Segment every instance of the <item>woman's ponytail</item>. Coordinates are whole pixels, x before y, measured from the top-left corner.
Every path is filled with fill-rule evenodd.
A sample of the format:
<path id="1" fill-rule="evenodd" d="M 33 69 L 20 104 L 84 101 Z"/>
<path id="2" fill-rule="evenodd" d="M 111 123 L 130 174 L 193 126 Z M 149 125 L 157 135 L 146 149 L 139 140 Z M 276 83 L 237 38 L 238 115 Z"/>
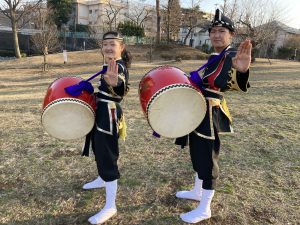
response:
<path id="1" fill-rule="evenodd" d="M 131 66 L 132 56 L 130 52 L 125 49 L 124 49 L 121 55 L 121 57 L 124 62 L 126 67 L 129 68 Z"/>

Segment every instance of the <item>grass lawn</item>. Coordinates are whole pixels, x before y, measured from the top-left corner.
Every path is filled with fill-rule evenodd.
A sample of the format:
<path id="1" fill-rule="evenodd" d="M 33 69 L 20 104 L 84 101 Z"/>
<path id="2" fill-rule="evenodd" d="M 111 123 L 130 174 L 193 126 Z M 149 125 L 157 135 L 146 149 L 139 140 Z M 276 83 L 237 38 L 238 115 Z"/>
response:
<path id="1" fill-rule="evenodd" d="M 43 131 L 40 121 L 42 102 L 49 84 L 58 77 L 70 75 L 80 75 L 85 79 L 100 69 L 101 56 L 95 51 L 69 53 L 68 63 L 64 66 L 61 54 L 49 55 L 49 72 L 41 73 L 42 57 L 36 57 L 0 62 L 0 138 L 0 224 L 17 225 L 88 225 L 87 219 L 98 211 L 104 204 L 105 199 L 104 190 L 82 191 L 82 185 L 96 177 L 97 173 L 94 157 L 80 157 L 83 140 L 63 141 L 52 138 Z M 212 219 L 200 223 L 206 225 L 212 224 L 229 225 L 254 224 L 299 225 L 300 221 L 300 172 L 300 135 L 299 130 L 300 112 L 300 62 L 271 60 L 272 65 L 266 60 L 258 59 L 252 66 L 251 87 L 248 93 L 228 92 L 226 99 L 234 120 L 235 135 L 221 135 L 222 147 L 220 157 L 220 176 L 215 196 L 212 203 Z M 128 124 L 128 137 L 126 142 L 120 141 L 120 158 L 119 163 L 121 175 L 117 200 L 118 214 L 105 224 L 143 225 L 174 225 L 185 224 L 179 219 L 179 214 L 189 211 L 197 206 L 197 202 L 175 199 L 176 191 L 192 187 L 194 174 L 187 149 L 182 150 L 173 144 L 173 139 L 161 138 L 154 138 L 140 107 L 138 93 L 138 84 L 144 74 L 151 69 L 167 62 L 157 62 L 135 61 L 130 70 L 131 89 L 122 104 Z M 204 61 L 184 60 L 180 62 L 168 62 L 187 72 L 197 69 Z"/>

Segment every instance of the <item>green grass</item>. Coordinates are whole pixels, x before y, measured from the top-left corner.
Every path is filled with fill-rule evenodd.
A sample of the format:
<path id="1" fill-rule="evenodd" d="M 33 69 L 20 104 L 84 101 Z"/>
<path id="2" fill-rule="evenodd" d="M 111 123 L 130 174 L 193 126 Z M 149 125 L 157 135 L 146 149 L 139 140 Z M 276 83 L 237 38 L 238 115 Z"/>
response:
<path id="1" fill-rule="evenodd" d="M 40 58 L 36 57 L 0 63 L 0 119 L 1 123 L 0 164 L 0 224 L 15 225 L 37 224 L 42 225 L 81 225 L 88 224 L 87 219 L 94 214 L 104 205 L 105 197 L 104 190 L 82 191 L 81 186 L 97 176 L 96 166 L 93 157 L 81 157 L 80 153 L 83 140 L 61 141 L 48 136 L 43 130 L 40 123 L 42 101 L 48 86 L 55 79 L 63 75 L 78 74 L 88 77 L 99 69 L 99 64 L 88 62 L 90 52 L 80 55 L 82 62 L 70 53 L 70 60 L 67 65 L 60 65 L 58 59 L 51 65 L 51 70 L 45 73 L 40 72 Z M 234 119 L 235 135 L 221 135 L 222 146 L 220 157 L 220 178 L 212 204 L 213 218 L 201 223 L 205 225 L 276 224 L 299 224 L 300 218 L 299 196 L 300 178 L 299 132 L 300 110 L 300 63 L 274 60 L 271 66 L 263 60 L 258 59 L 252 66 L 251 87 L 247 94 L 232 92 L 227 93 L 227 101 Z M 144 62 L 136 62 L 130 71 L 131 90 L 122 104 L 128 125 L 128 137 L 126 142 L 120 141 L 120 156 L 119 165 L 121 174 L 117 199 L 118 215 L 105 224 L 148 225 L 185 224 L 180 220 L 179 215 L 192 209 L 197 206 L 196 202 L 176 199 L 175 195 L 176 191 L 192 187 L 194 173 L 192 169 L 188 149 L 182 150 L 175 146 L 172 139 L 151 137 L 152 132 L 142 113 L 138 97 L 138 84 L 143 75 L 152 68 L 165 62 L 155 62 L 151 64 Z M 171 63 L 187 72 L 197 69 L 202 63 L 198 61 L 184 61 Z"/>

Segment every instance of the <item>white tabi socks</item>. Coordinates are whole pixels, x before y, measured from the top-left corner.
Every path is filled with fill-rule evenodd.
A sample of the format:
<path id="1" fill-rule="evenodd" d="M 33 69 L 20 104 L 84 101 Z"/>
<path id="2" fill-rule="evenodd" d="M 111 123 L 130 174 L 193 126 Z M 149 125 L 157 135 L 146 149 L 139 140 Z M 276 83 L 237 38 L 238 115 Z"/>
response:
<path id="1" fill-rule="evenodd" d="M 92 224 L 101 224 L 105 222 L 117 213 L 117 210 L 115 202 L 116 198 L 117 190 L 117 180 L 113 180 L 115 181 L 105 183 L 106 191 L 106 203 L 103 209 L 93 216 L 88 219 L 88 221 Z"/>
<path id="2" fill-rule="evenodd" d="M 202 185 L 203 181 L 198 178 L 198 174 L 196 172 L 195 179 L 195 183 L 193 189 L 189 191 L 180 191 L 176 193 L 176 197 L 178 198 L 194 200 L 199 201 L 201 200 L 202 190 Z"/>
<path id="3" fill-rule="evenodd" d="M 104 182 L 100 176 L 99 175 L 96 179 L 91 182 L 87 183 L 83 185 L 83 189 L 87 190 L 92 189 L 100 188 L 105 187 L 105 180 Z"/>
<path id="4" fill-rule="evenodd" d="M 214 190 L 210 190 L 202 189 L 202 197 L 200 202 L 197 208 L 187 213 L 179 215 L 184 222 L 191 223 L 197 223 L 206 219 L 209 219 L 211 216 L 211 211 L 210 207 L 212 199 L 214 195 Z"/>

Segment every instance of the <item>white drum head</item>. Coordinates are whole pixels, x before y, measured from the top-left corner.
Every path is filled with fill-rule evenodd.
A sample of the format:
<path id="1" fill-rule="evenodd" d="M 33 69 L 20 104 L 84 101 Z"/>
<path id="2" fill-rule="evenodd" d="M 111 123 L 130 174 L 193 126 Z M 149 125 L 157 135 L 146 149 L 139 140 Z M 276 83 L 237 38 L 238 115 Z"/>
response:
<path id="1" fill-rule="evenodd" d="M 59 99 L 51 103 L 47 106 L 43 112 L 42 117 L 42 124 L 47 133 L 54 137 L 59 139 L 68 140 L 75 139 L 83 137 L 89 133 L 93 127 L 95 118 L 94 112 L 92 108 L 84 102 L 80 100 L 76 99 L 68 98 Z"/>
<path id="2" fill-rule="evenodd" d="M 147 107 L 147 111 L 148 121 L 153 130 L 160 135 L 165 137 L 174 138 L 180 137 L 186 135 L 190 133 L 197 128 L 204 118 L 206 111 L 206 103 L 205 99 L 201 93 L 195 89 L 190 85 L 170 85 L 158 91 L 152 98 L 149 102 Z"/>

